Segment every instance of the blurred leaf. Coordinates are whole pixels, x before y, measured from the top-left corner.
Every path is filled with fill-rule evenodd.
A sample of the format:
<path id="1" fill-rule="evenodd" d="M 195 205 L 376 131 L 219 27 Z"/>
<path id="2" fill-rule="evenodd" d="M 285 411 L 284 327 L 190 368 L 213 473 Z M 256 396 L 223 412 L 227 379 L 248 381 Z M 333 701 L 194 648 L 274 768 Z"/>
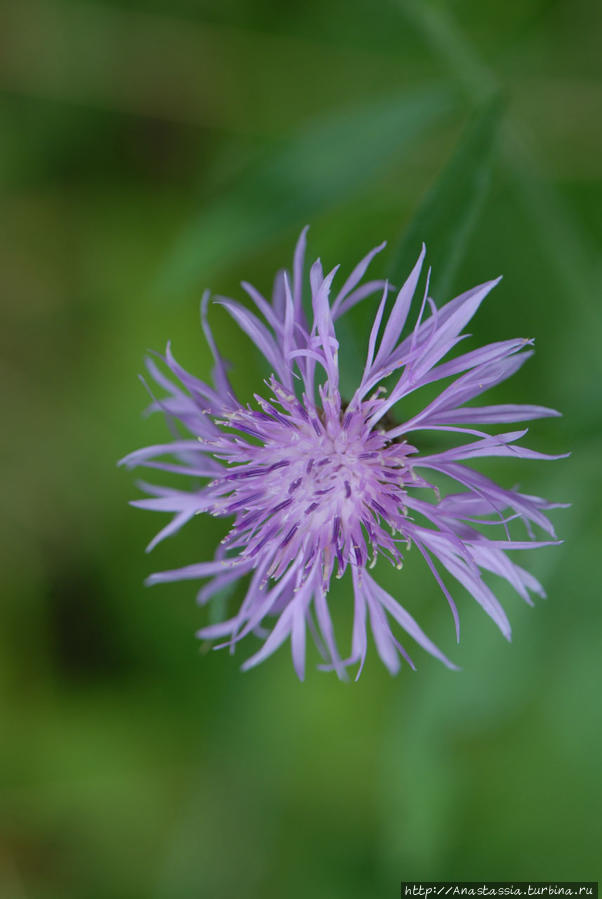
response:
<path id="1" fill-rule="evenodd" d="M 404 93 L 395 97 L 376 101 L 318 121 L 285 143 L 281 150 L 264 159 L 249 172 L 238 188 L 203 210 L 177 243 L 160 278 L 160 290 L 169 291 L 185 288 L 217 266 L 232 262 L 285 227 L 295 224 L 301 226 L 317 213 L 365 185 L 378 170 L 397 157 L 400 151 L 419 137 L 453 108 L 453 96 L 447 87 L 437 86 Z"/>
<path id="2" fill-rule="evenodd" d="M 484 63 L 455 20 L 454 16 L 445 4 L 433 3 L 428 0 L 394 0 L 402 14 L 416 29 L 438 59 L 445 61 L 450 70 L 469 96 L 476 102 L 484 102 L 497 92 L 497 78 L 490 68 Z"/>
<path id="3" fill-rule="evenodd" d="M 600 331 L 601 325 L 599 297 L 600 288 L 599 253 L 559 191 L 541 175 L 538 167 L 529 156 L 518 136 L 511 132 L 506 151 L 506 169 L 509 181 L 518 201 L 524 208 L 532 223 L 534 240 L 538 243 L 566 298 L 578 313 L 578 328 L 575 332 L 569 325 L 562 338 L 573 337 L 572 348 L 581 360 L 585 347 L 593 365 L 599 369 L 602 358 L 599 352 Z M 591 414 L 591 405 L 588 398 L 585 409 L 580 410 L 587 415 Z M 577 397 L 584 396 L 582 390 Z"/>
<path id="4" fill-rule="evenodd" d="M 496 141 L 499 133 L 501 105 L 497 98 L 478 112 L 467 127 L 458 147 L 433 187 L 427 194 L 407 228 L 394 253 L 389 273 L 392 283 L 402 283 L 416 261 L 423 241 L 427 243 L 430 263 L 433 267 L 430 289 L 431 296 L 441 300 L 446 297 L 455 273 L 461 262 L 480 212 L 490 183 Z"/>

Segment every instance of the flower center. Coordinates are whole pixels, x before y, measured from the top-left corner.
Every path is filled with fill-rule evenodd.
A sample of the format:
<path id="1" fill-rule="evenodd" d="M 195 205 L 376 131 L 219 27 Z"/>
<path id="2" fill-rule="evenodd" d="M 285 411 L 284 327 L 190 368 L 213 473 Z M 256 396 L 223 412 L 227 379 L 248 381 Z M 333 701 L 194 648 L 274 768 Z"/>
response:
<path id="1" fill-rule="evenodd" d="M 224 542 L 229 547 L 242 547 L 242 554 L 256 563 L 269 562 L 269 573 L 278 578 L 294 559 L 310 562 L 321 555 L 324 561 L 325 578 L 330 576 L 336 558 L 340 577 L 349 563 L 364 565 L 380 551 L 396 564 L 402 558 L 390 530 L 403 521 L 405 486 L 412 476 L 407 459 L 413 448 L 404 443 L 388 442 L 382 433 L 372 430 L 367 424 L 368 415 L 359 410 L 333 415 L 314 416 L 297 407 L 285 416 L 273 409 L 273 414 L 239 411 L 230 416 L 229 426 L 255 438 L 259 445 L 238 439 L 235 453 L 228 452 L 228 462 L 237 464 L 213 485 L 216 490 L 215 515 L 235 515 L 235 524 Z"/>

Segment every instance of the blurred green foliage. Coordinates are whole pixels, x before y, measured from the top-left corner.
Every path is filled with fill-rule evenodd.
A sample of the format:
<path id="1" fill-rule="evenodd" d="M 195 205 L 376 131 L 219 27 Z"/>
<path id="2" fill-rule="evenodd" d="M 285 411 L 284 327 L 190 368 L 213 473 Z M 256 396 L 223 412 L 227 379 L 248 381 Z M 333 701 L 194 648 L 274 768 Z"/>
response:
<path id="1" fill-rule="evenodd" d="M 602 8 L 590 0 L 491 3 L 402 0 L 284 4 L 271 0 L 106 0 L 23 0 L 5 10 L 0 64 L 3 207 L 3 384 L 5 396 L 3 594 L 0 616 L 0 688 L 2 697 L 0 895 L 9 899 L 149 899 L 397 896 L 399 879 L 596 879 L 600 872 L 601 753 L 599 552 L 602 443 L 600 253 L 602 218 L 599 34 Z M 446 603 L 413 553 L 402 573 L 382 570 L 382 578 L 464 670 L 453 675 L 422 655 L 418 671 L 391 679 L 372 653 L 358 685 L 344 685 L 317 671 L 299 686 L 285 651 L 244 677 L 227 653 L 200 654 L 193 632 L 205 620 L 187 583 L 147 591 L 141 584 L 148 572 L 206 557 L 223 533 L 218 521 L 199 519 L 148 558 L 142 550 L 157 523 L 126 506 L 134 485 L 114 462 L 129 450 L 166 436 L 162 421 L 139 417 L 147 397 L 136 376 L 147 348 L 161 349 L 169 337 L 182 363 L 207 378 L 211 363 L 197 323 L 201 289 L 238 296 L 241 277 L 268 291 L 276 269 L 289 261 L 297 232 L 311 219 L 310 254 L 347 269 L 370 247 L 389 237 L 388 264 L 397 278 L 427 240 L 437 301 L 502 272 L 505 277 L 471 326 L 479 343 L 521 335 L 537 337 L 537 355 L 496 397 L 559 406 L 566 417 L 532 426 L 531 445 L 551 452 L 572 449 L 572 460 L 547 465 L 487 466 L 503 482 L 574 505 L 556 516 L 565 545 L 533 554 L 528 564 L 548 587 L 549 599 L 531 610 L 501 589 L 516 635 L 509 647 L 484 614 L 457 589 L 464 634 L 457 648 Z M 264 372 L 246 338 L 216 309 L 213 316 L 219 343 L 236 363 L 234 384 L 246 391 Z M 363 353 L 370 310 L 359 308 L 343 333 L 346 347 Z M 344 581 L 331 597 L 341 634 L 349 630 L 348 587 Z"/>

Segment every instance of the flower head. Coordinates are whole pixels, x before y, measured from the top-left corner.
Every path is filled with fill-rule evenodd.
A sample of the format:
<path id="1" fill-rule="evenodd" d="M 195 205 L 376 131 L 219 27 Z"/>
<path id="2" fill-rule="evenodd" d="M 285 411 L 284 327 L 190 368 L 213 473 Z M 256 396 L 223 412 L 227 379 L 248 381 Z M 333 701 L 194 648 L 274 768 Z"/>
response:
<path id="1" fill-rule="evenodd" d="M 529 405 L 464 405 L 517 371 L 532 352 L 530 339 L 505 340 L 443 360 L 464 337 L 461 332 L 498 280 L 483 283 L 437 309 L 426 288 L 415 326 L 402 338 L 423 264 L 424 248 L 408 279 L 390 302 L 388 284 L 379 280 L 362 283 L 368 265 L 384 244 L 366 255 L 331 300 L 336 268 L 325 275 L 319 260 L 309 269 L 310 320 L 303 307 L 306 228 L 297 243 L 291 279 L 284 271 L 278 276 L 271 303 L 248 284 L 242 283 L 259 315 L 231 299 L 217 298 L 264 355 L 272 371 L 264 393 L 246 405 L 236 397 L 207 321 L 208 293 L 202 300 L 202 325 L 214 357 L 213 387 L 195 378 L 177 363 L 168 345 L 163 361 L 171 378 L 148 359 L 148 370 L 166 395 L 151 405 L 190 435 L 131 453 L 122 463 L 174 472 L 194 479 L 190 490 L 141 484 L 151 497 L 132 503 L 143 508 L 175 513 L 172 521 L 153 539 L 149 549 L 200 512 L 232 520 L 232 526 L 211 560 L 150 576 L 149 583 L 208 578 L 197 597 L 204 604 L 233 582 L 249 576 L 245 596 L 235 616 L 198 631 L 203 639 L 225 639 L 230 648 L 251 632 L 265 639 L 262 646 L 242 667 L 256 666 L 290 637 L 294 667 L 304 677 L 306 631 L 309 627 L 326 664 L 342 677 L 348 665 L 364 663 L 369 628 L 380 657 L 392 673 L 399 669 L 400 656 L 413 663 L 391 630 L 391 622 L 451 669 L 455 667 L 425 634 L 411 615 L 369 573 L 380 557 L 401 569 L 404 554 L 413 544 L 422 555 L 451 606 L 459 637 L 458 611 L 442 576 L 442 569 L 467 589 L 509 639 L 510 621 L 481 573 L 490 571 L 506 579 L 527 603 L 531 592 L 544 595 L 539 581 L 508 557 L 507 552 L 557 543 L 545 511 L 555 506 L 538 497 L 503 488 L 463 463 L 482 456 L 555 459 L 516 444 L 527 430 L 488 434 L 480 428 L 559 414 L 552 409 Z M 335 321 L 355 305 L 375 293 L 381 296 L 368 339 L 367 354 L 360 382 L 352 396 L 341 397 Z M 350 653 L 343 657 L 337 647 L 327 598 L 332 576 L 341 577 L 349 571 L 354 589 L 354 619 Z M 450 382 L 422 410 L 404 421 L 402 400 L 421 387 L 445 379 Z M 419 435 L 432 430 L 460 435 L 460 445 L 437 452 L 421 452 Z M 508 523 L 521 518 L 527 534 L 511 539 Z M 457 487 L 442 499 L 437 483 L 442 475 Z M 545 540 L 534 539 L 533 524 L 548 534 Z"/>

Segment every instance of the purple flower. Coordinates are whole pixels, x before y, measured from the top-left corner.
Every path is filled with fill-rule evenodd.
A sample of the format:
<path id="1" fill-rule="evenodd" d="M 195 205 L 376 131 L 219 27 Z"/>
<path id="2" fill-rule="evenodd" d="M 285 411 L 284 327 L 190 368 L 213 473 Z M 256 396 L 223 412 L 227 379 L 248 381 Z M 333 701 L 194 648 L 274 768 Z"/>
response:
<path id="1" fill-rule="evenodd" d="M 509 640 L 511 631 L 506 613 L 481 574 L 488 571 L 506 579 L 528 604 L 531 592 L 545 595 L 539 581 L 508 557 L 507 551 L 529 549 L 558 542 L 545 511 L 556 506 L 540 498 L 503 488 L 463 463 L 486 455 L 545 460 L 556 458 L 516 445 L 527 429 L 488 434 L 480 428 L 558 415 L 554 410 L 534 405 L 464 405 L 517 371 L 532 353 L 530 339 L 505 340 L 443 360 L 463 339 L 462 330 L 499 279 L 481 284 L 437 309 L 426 288 L 415 326 L 401 339 L 426 253 L 424 247 L 408 279 L 390 303 L 388 285 L 381 281 L 361 282 L 369 264 L 384 244 L 369 252 L 330 299 L 337 268 L 324 275 L 319 259 L 310 268 L 311 321 L 307 320 L 303 305 L 306 228 L 296 246 L 292 275 L 279 273 L 271 303 L 246 282 L 242 285 L 260 315 L 231 299 L 217 298 L 264 355 L 272 371 L 264 395 L 254 395 L 255 404 L 242 404 L 234 393 L 207 321 L 208 293 L 202 300 L 202 325 L 214 358 L 213 387 L 199 380 L 179 366 L 168 346 L 163 360 L 171 378 L 148 359 L 148 370 L 166 395 L 151 405 L 190 435 L 131 453 L 122 463 L 173 472 L 193 479 L 190 490 L 141 484 L 150 497 L 132 505 L 175 514 L 150 544 L 149 549 L 201 512 L 234 521 L 212 560 L 150 576 L 148 584 L 186 579 L 209 579 L 197 596 L 203 604 L 239 579 L 248 577 L 244 598 L 234 618 L 202 628 L 197 635 L 232 647 L 250 632 L 264 639 L 263 645 L 242 667 L 254 667 L 290 638 L 295 671 L 304 678 L 306 633 L 308 627 L 328 668 L 344 678 L 347 665 L 364 665 L 369 629 L 382 661 L 393 674 L 400 668 L 400 655 L 415 667 L 391 628 L 391 623 L 451 669 L 455 667 L 425 634 L 411 615 L 369 573 L 380 557 L 401 569 L 404 552 L 414 545 L 425 560 L 450 605 L 459 639 L 459 622 L 455 603 L 442 577 L 443 570 L 467 589 Z M 353 306 L 375 293 L 382 294 L 371 329 L 363 372 L 353 395 L 341 398 L 335 322 Z M 337 647 L 327 598 L 332 576 L 341 577 L 349 570 L 354 594 L 354 617 L 350 652 L 342 656 Z M 445 379 L 448 384 L 418 413 L 403 421 L 406 397 L 423 386 Z M 418 434 L 431 431 L 451 432 L 465 439 L 457 447 L 421 454 Z M 507 525 L 520 518 L 527 532 L 514 540 Z M 455 491 L 441 498 L 437 484 L 442 474 Z M 533 525 L 543 530 L 549 539 L 535 540 Z M 388 418 L 394 410 L 399 424 Z"/>

